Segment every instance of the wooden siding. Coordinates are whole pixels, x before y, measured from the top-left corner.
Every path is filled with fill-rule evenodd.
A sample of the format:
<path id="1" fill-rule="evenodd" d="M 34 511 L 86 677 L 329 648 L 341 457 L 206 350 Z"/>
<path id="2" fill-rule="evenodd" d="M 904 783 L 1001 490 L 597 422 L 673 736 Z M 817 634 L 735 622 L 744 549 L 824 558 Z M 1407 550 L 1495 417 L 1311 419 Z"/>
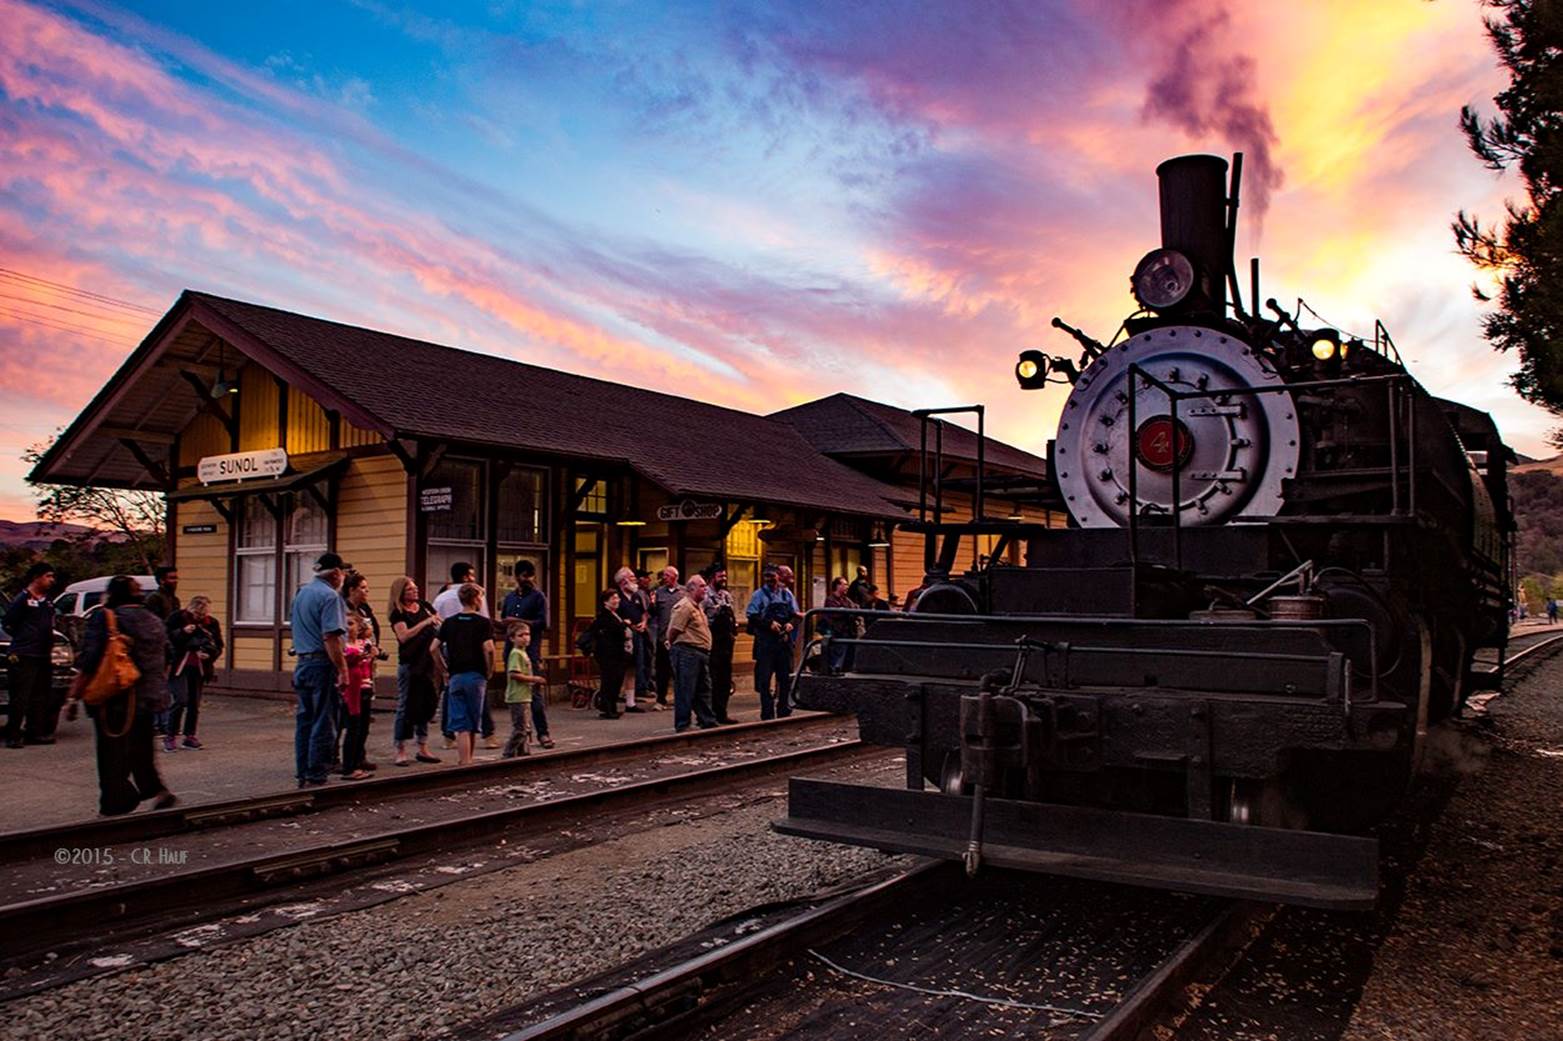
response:
<path id="1" fill-rule="evenodd" d="M 173 522 L 176 530 L 176 558 L 173 562 L 178 568 L 180 576 L 179 595 L 184 602 L 197 595 L 206 595 L 211 601 L 211 614 L 218 619 L 226 619 L 230 577 L 229 536 L 227 524 L 209 501 L 178 502 Z M 185 534 L 180 530 L 187 525 L 214 525 L 215 532 L 203 534 Z"/>
<path id="2" fill-rule="evenodd" d="M 382 444 L 382 439 L 378 433 L 357 427 L 343 419 L 340 426 L 340 447 L 355 447 Z"/>
<path id="3" fill-rule="evenodd" d="M 233 667 L 240 670 L 273 672 L 273 640 L 268 636 L 251 636 L 240 634 L 232 637 L 229 641 L 229 645 Z"/>
<path id="4" fill-rule="evenodd" d="M 252 364 L 245 367 L 239 377 L 240 389 L 238 410 L 239 420 L 239 451 L 253 451 L 283 446 L 278 422 L 280 394 L 278 385 L 268 370 Z"/>
<path id="5" fill-rule="evenodd" d="M 390 586 L 393 580 L 404 573 L 406 552 L 406 482 L 404 470 L 393 456 L 356 457 L 343 477 L 338 494 L 335 550 L 368 578 L 370 602 L 382 624 L 382 639 L 393 659 L 381 665 L 380 674 L 394 673 L 396 661 L 396 643 L 390 631 L 387 616 Z"/>
<path id="6" fill-rule="evenodd" d="M 228 453 L 230 449 L 230 441 L 228 433 L 217 419 L 211 415 L 203 412 L 197 415 L 185 429 L 180 439 L 178 465 L 182 467 L 194 467 L 201 458 Z"/>
<path id="7" fill-rule="evenodd" d="M 330 450 L 330 426 L 324 410 L 319 404 L 298 388 L 290 386 L 288 404 L 288 422 L 286 448 L 290 455 Z"/>

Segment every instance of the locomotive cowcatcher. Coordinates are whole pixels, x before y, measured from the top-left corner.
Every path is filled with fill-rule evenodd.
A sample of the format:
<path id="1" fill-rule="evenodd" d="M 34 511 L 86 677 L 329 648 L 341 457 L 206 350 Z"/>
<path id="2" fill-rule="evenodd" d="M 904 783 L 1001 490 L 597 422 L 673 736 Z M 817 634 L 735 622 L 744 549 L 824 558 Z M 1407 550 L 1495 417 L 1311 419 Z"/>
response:
<path id="1" fill-rule="evenodd" d="M 856 714 L 864 741 L 905 749 L 905 789 L 794 778 L 781 832 L 985 865 L 1331 908 L 1370 908 L 1377 897 L 1378 846 L 1371 833 L 1415 778 L 1431 726 L 1458 711 L 1476 678 L 1475 652 L 1506 646 L 1511 520 L 1505 468 L 1511 457 L 1489 415 L 1431 395 L 1409 375 L 1382 323 L 1369 338 L 1312 326 L 1270 300 L 1261 315 L 1256 260 L 1246 310 L 1232 259 L 1242 161 L 1195 154 L 1159 166 L 1162 244 L 1137 264 L 1130 284 L 1140 308 L 1105 345 L 1055 319 L 1082 347 L 1078 361 L 1027 350 L 1015 368 L 1021 386 L 1071 385 L 1049 454 L 1048 504 L 1068 513 L 1067 529 L 984 517 L 980 466 L 970 522 L 947 521 L 942 489 L 918 504 L 927 578 L 911 612 L 865 612 L 842 671 L 822 668 L 830 654 L 807 655 L 795 689 L 800 707 Z M 977 536 L 998 542 L 985 559 L 958 569 Z M 1024 565 L 1007 563 L 1010 546 L 1024 547 Z"/>

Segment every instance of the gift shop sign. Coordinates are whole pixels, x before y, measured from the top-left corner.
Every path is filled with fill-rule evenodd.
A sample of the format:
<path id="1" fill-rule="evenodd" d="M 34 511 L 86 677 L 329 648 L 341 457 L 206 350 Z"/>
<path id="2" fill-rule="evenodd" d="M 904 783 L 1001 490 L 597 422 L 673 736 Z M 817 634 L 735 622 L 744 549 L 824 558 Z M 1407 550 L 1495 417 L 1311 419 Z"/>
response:
<path id="1" fill-rule="evenodd" d="M 287 470 L 288 456 L 286 450 L 278 448 L 205 457 L 200 459 L 197 466 L 197 476 L 201 483 L 206 484 L 261 478 L 273 478 L 281 476 Z"/>
<path id="2" fill-rule="evenodd" d="M 725 513 L 721 503 L 701 503 L 690 500 L 683 501 L 658 507 L 657 516 L 658 521 L 684 521 L 720 518 Z"/>

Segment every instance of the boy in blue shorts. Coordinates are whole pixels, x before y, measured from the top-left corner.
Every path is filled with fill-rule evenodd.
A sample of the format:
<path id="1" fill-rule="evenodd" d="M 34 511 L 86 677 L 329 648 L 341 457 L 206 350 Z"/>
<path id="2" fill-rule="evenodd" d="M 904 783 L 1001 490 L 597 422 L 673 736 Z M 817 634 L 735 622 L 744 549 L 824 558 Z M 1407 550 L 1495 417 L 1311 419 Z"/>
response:
<path id="1" fill-rule="evenodd" d="M 458 593 L 460 612 L 442 622 L 433 650 L 437 661 L 449 675 L 447 691 L 450 730 L 454 733 L 459 765 L 473 763 L 476 734 L 480 729 L 494 645 L 490 620 L 478 613 L 483 591 L 476 584 L 468 583 L 461 586 Z"/>

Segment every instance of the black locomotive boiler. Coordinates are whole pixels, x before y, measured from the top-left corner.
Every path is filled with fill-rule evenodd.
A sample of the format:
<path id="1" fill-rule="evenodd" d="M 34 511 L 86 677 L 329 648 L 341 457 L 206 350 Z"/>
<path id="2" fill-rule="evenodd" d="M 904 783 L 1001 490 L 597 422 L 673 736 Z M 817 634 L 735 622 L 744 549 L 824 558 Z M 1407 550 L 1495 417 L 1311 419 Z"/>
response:
<path id="1" fill-rule="evenodd" d="M 1274 303 L 1244 309 L 1232 256 L 1242 163 L 1195 154 L 1159 166 L 1162 245 L 1139 261 L 1130 283 L 1140 308 L 1106 346 L 1057 321 L 1083 348 L 1078 361 L 1026 351 L 1015 369 L 1022 386 L 1071 385 L 1049 453 L 1051 502 L 1071 518 L 1066 529 L 982 517 L 980 475 L 974 521 L 945 522 L 940 502 L 920 506 L 927 579 L 911 613 L 868 613 L 845 672 L 803 670 L 795 694 L 801 707 L 855 713 L 865 742 L 905 748 L 905 789 L 794 778 L 782 832 L 1001 867 L 1337 908 L 1366 908 L 1377 898 L 1377 844 L 1367 833 L 1414 779 L 1430 726 L 1458 710 L 1470 688 L 1474 653 L 1506 645 L 1511 520 L 1505 466 L 1511 456 L 1489 415 L 1431 395 L 1408 374 L 1382 324 L 1370 338 L 1306 325 Z M 999 544 L 977 568 L 957 570 L 958 547 L 986 535 Z M 1007 563 L 1011 545 L 1024 548 L 1024 565 Z M 1248 299 L 1260 298 L 1255 261 Z"/>

